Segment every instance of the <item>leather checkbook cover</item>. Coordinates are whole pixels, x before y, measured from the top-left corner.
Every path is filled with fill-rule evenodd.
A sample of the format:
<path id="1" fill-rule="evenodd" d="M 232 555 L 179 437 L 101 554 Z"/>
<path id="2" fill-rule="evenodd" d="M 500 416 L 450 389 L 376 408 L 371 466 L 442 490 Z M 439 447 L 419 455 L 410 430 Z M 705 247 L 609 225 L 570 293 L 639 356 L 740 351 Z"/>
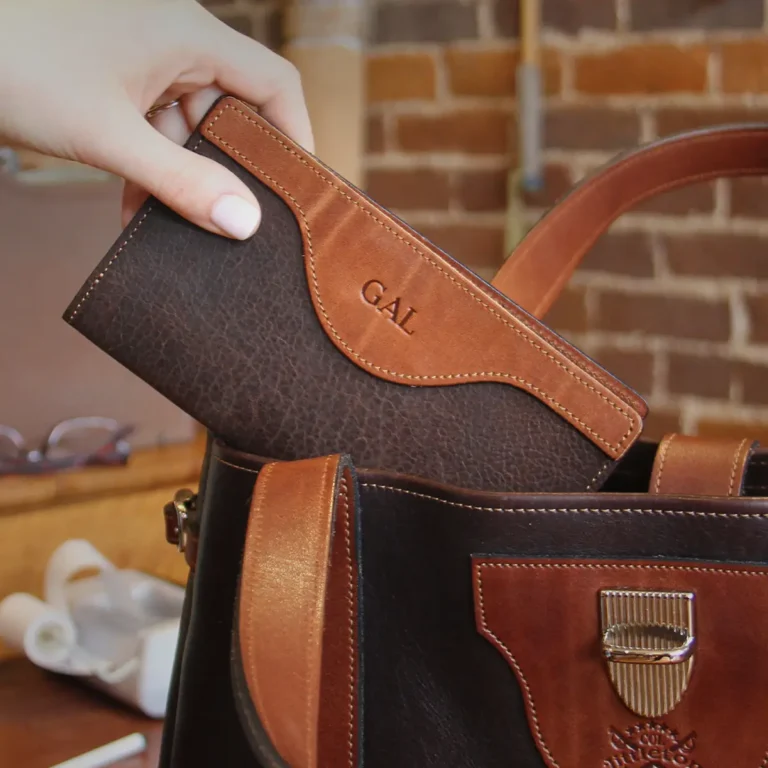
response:
<path id="1" fill-rule="evenodd" d="M 358 465 L 402 472 L 476 489 L 515 491 L 574 491 L 595 488 L 640 434 L 647 407 L 638 396 L 505 297 L 296 145 L 241 101 L 226 96 L 213 107 L 187 146 L 233 171 L 252 189 L 263 209 L 263 225 L 250 241 L 233 241 L 201 230 L 153 199 L 148 202 L 87 281 L 64 316 L 79 331 L 233 447 L 272 459 L 289 460 L 340 452 L 350 453 Z"/>

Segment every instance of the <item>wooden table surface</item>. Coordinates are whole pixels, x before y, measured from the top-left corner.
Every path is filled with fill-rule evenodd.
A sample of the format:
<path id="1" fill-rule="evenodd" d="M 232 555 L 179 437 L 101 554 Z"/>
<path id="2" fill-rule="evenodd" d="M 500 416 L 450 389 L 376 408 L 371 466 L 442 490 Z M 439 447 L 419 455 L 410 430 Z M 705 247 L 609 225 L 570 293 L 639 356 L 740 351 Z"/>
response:
<path id="1" fill-rule="evenodd" d="M 163 723 L 145 717 L 105 696 L 71 680 L 44 673 L 25 660 L 13 660 L 0 663 L 0 765 L 16 768 L 46 768 L 135 732 L 142 732 L 148 740 L 148 749 L 143 755 L 115 763 L 116 768 L 157 768 Z"/>

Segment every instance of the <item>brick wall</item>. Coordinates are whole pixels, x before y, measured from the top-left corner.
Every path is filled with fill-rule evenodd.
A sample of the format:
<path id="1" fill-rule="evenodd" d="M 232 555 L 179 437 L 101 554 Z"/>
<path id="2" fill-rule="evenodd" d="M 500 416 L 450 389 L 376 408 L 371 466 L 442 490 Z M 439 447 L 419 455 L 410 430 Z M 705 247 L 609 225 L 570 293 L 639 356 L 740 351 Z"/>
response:
<path id="1" fill-rule="evenodd" d="M 668 194 L 624 216 L 593 250 L 547 321 L 647 397 L 652 409 L 651 434 L 677 428 L 690 433 L 725 433 L 748 426 L 768 439 L 768 188 L 760 180 L 724 180 Z M 374 4 L 368 67 L 369 111 L 367 174 L 369 192 L 449 251 L 486 275 L 493 274 L 502 261 L 507 172 L 516 154 L 514 82 L 517 22 L 516 0 L 379 0 Z M 768 119 L 768 15 L 765 0 L 545 0 L 546 184 L 544 191 L 523 197 L 524 218 L 531 224 L 580 177 L 622 149 L 669 133 L 721 122 Z"/>
<path id="2" fill-rule="evenodd" d="M 282 40 L 281 17 L 282 0 L 200 0 L 203 5 L 234 29 L 255 39 L 276 50 L 280 47 Z"/>

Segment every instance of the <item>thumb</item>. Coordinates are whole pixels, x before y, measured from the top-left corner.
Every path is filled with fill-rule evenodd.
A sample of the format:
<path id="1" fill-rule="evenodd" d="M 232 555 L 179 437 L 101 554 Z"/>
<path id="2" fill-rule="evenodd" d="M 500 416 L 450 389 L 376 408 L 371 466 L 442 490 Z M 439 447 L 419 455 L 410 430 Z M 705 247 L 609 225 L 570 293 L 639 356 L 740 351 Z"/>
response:
<path id="1" fill-rule="evenodd" d="M 255 233 L 261 223 L 261 209 L 252 191 L 232 173 L 216 162 L 178 145 L 153 128 L 142 116 L 132 112 L 131 117 L 110 125 L 102 134 L 106 140 L 87 151 L 85 160 L 121 177 L 144 190 L 190 221 L 212 232 L 243 241 Z"/>

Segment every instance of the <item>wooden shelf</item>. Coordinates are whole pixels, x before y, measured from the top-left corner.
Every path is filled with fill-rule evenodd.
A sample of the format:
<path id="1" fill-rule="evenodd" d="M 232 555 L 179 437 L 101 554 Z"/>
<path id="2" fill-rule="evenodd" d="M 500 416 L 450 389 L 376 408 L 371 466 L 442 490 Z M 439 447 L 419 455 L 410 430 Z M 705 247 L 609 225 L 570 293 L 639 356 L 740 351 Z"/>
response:
<path id="1" fill-rule="evenodd" d="M 154 768 L 158 764 L 163 722 L 150 719 L 73 680 L 45 673 L 25 660 L 14 660 L 0 663 L 0 753 L 2 765 L 29 768 L 46 768 L 135 732 L 142 732 L 148 740 L 148 751 L 142 755 L 115 764 L 115 768 Z"/>
<path id="2" fill-rule="evenodd" d="M 193 442 L 135 451 L 126 467 L 93 467 L 49 475 L 33 476 L 16 476 L 0 478 L 0 516 L 17 513 L 46 506 L 72 503 L 81 500 L 91 501 L 100 498 L 141 491 L 147 491 L 174 484 L 182 484 L 197 480 L 200 470 L 205 447 L 205 436 L 201 433 Z"/>
<path id="3" fill-rule="evenodd" d="M 126 467 L 114 468 L 90 468 L 46 476 L 7 477 L 0 479 L 0 600 L 13 592 L 26 592 L 41 597 L 46 565 L 53 552 L 67 539 L 86 539 L 117 567 L 135 569 L 181 585 L 186 583 L 188 568 L 183 556 L 165 538 L 163 507 L 179 488 L 186 487 L 196 490 L 205 449 L 205 436 L 201 435 L 190 443 L 136 451 Z M 0 659 L 19 654 L 0 643 Z"/>

